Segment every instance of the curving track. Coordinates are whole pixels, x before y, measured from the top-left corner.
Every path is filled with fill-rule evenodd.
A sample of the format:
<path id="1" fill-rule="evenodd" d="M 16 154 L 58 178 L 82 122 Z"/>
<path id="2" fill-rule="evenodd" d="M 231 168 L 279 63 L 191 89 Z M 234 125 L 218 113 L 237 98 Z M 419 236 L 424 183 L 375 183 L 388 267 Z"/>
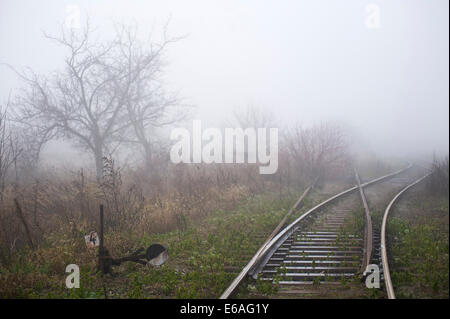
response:
<path id="1" fill-rule="evenodd" d="M 322 283 L 333 286 L 352 278 L 362 278 L 362 274 L 367 264 L 379 261 L 384 267 L 386 263 L 381 261 L 383 247 L 380 251 L 380 234 L 378 225 L 372 226 L 369 208 L 364 192 L 365 188 L 393 179 L 410 169 L 412 164 L 406 168 L 370 181 L 362 183 L 356 172 L 356 179 L 357 185 L 327 199 L 309 210 L 279 232 L 280 225 L 272 234 L 219 298 L 224 299 L 232 297 L 239 285 L 250 276 L 279 284 L 279 297 L 320 293 L 320 289 L 313 289 L 316 283 Z M 345 227 L 355 207 L 359 205 L 361 200 L 365 211 L 365 227 L 363 233 L 349 231 Z M 401 193 L 394 198 L 386 211 L 391 207 L 400 194 L 420 181 L 424 177 L 403 189 Z M 301 200 L 307 195 L 308 189 L 291 209 L 290 213 L 298 207 Z M 352 284 L 357 289 L 364 290 L 363 283 Z M 386 280 L 390 280 L 388 267 Z M 389 295 L 389 283 L 385 284 Z M 404 185 L 405 177 L 399 183 Z M 381 231 L 381 242 L 384 239 Z"/>
<path id="2" fill-rule="evenodd" d="M 402 194 L 412 187 L 424 180 L 424 179 L 430 175 L 430 172 L 402 189 L 391 201 L 388 205 L 385 211 L 383 218 L 381 229 L 381 252 L 383 271 L 387 294 L 389 299 L 395 299 L 395 295 L 393 285 L 391 279 L 388 259 L 386 245 L 386 228 L 387 220 L 389 213 L 393 206 Z"/>

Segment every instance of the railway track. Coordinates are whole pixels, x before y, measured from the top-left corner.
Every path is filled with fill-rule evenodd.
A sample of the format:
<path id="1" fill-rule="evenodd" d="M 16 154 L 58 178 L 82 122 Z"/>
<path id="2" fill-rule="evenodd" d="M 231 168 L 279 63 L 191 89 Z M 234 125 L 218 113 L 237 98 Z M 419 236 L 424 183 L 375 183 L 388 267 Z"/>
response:
<path id="1" fill-rule="evenodd" d="M 403 188 L 391 201 L 388 205 L 385 211 L 383 218 L 381 229 L 381 256 L 382 264 L 383 268 L 384 280 L 386 287 L 387 294 L 389 299 L 395 299 L 395 294 L 390 274 L 388 258 L 387 252 L 386 233 L 386 229 L 387 219 L 390 212 L 393 206 L 402 194 L 412 187 L 419 183 L 431 174 L 429 173 L 416 180 L 412 183 Z"/>
<path id="2" fill-rule="evenodd" d="M 411 178 L 398 178 L 399 175 L 409 170 L 412 164 L 403 169 L 370 181 L 362 182 L 355 171 L 355 181 L 357 185 L 331 197 L 310 209 L 287 226 L 281 229 L 280 224 L 220 297 L 224 299 L 232 297 L 240 285 L 251 276 L 254 279 L 271 282 L 278 286 L 278 294 L 274 297 L 304 297 L 308 295 L 326 297 L 355 297 L 364 292 L 363 273 L 369 263 L 379 264 L 383 269 L 387 269 L 385 277 L 388 296 L 392 296 L 389 291 L 391 286 L 387 259 L 385 255 L 385 220 L 393 204 L 404 191 L 421 181 L 424 177 L 405 187 L 391 202 L 386 210 L 383 225 L 372 224 L 368 201 L 365 195 L 365 188 L 391 180 L 400 179 L 401 183 L 392 183 L 397 188 L 411 182 Z M 362 230 L 348 228 L 349 223 L 354 217 L 355 211 L 364 209 L 364 226 Z M 295 210 L 301 200 L 307 195 L 303 194 L 291 211 Z"/>

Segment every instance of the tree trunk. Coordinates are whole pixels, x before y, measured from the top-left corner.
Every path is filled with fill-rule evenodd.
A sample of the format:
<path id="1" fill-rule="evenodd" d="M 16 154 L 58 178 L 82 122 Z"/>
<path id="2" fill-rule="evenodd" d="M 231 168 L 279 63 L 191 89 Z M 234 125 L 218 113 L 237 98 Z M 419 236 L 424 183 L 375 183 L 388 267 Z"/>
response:
<path id="1" fill-rule="evenodd" d="M 153 172 L 152 169 L 153 164 L 152 155 L 152 149 L 150 143 L 146 142 L 144 142 L 143 141 L 142 146 L 144 150 L 144 154 L 145 158 L 144 157 L 145 169 L 145 174 L 147 178 L 150 178 L 151 177 Z"/>
<path id="2" fill-rule="evenodd" d="M 103 178 L 103 151 L 100 147 L 100 149 L 96 149 L 94 152 L 96 169 L 96 174 L 97 182 L 101 182 L 102 176 Z"/>

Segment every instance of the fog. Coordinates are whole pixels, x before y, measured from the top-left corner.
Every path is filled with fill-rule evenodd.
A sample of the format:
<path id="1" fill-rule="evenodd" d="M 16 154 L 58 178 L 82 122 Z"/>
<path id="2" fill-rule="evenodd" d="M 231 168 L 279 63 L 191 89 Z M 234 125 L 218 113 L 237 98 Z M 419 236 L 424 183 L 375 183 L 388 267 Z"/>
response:
<path id="1" fill-rule="evenodd" d="M 170 20 L 168 29 L 170 36 L 183 36 L 182 40 L 172 44 L 166 57 L 165 81 L 166 87 L 179 93 L 185 104 L 195 106 L 195 118 L 201 119 L 208 126 L 219 126 L 234 110 L 253 105 L 269 110 L 285 125 L 301 122 L 306 124 L 328 121 L 338 122 L 346 127 L 363 149 L 390 156 L 406 156 L 448 152 L 449 114 L 449 67 L 448 0 L 399 1 L 255 1 L 213 1 L 209 0 L 173 1 L 72 1 L 50 0 L 32 1 L 2 0 L 0 4 L 0 63 L 6 63 L 18 69 L 29 67 L 39 73 L 47 74 L 63 66 L 64 51 L 42 36 L 44 32 L 57 35 L 68 14 L 67 6 L 78 5 L 80 12 L 80 24 L 83 25 L 87 15 L 102 37 L 107 38 L 113 30 L 112 21 L 137 23 L 143 36 L 152 29 L 156 38 L 162 26 Z M 0 65 L 0 102 L 4 103 L 23 83 L 9 68 Z M 367 5 L 372 3 L 379 7 L 379 28 L 367 27 Z M 63 162 L 70 160 L 71 149 L 53 145 L 45 151 Z"/>

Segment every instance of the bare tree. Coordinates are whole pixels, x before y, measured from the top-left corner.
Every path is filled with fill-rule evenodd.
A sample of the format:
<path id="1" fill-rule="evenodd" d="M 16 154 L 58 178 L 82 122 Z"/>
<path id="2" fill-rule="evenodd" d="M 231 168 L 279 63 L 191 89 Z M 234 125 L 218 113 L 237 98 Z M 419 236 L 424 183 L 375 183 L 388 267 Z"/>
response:
<path id="1" fill-rule="evenodd" d="M 240 128 L 275 128 L 279 126 L 278 120 L 274 114 L 270 111 L 253 105 L 248 105 L 245 109 L 241 110 L 235 110 L 233 113 L 233 117 L 232 121 L 227 124 L 234 125 L 236 122 Z"/>
<path id="2" fill-rule="evenodd" d="M 92 39 L 93 34 L 88 23 L 81 33 L 62 28 L 61 37 L 45 36 L 68 50 L 68 55 L 65 59 L 65 69 L 50 77 L 40 76 L 30 70 L 19 74 L 28 84 L 16 101 L 19 122 L 26 123 L 44 136 L 70 139 L 75 145 L 91 152 L 95 160 L 97 179 L 101 179 L 104 154 L 112 154 L 124 141 L 124 136 L 129 136 L 130 128 L 134 128 L 134 134 L 142 145 L 147 144 L 146 126 L 160 119 L 167 104 L 155 98 L 160 90 L 147 83 L 158 72 L 161 62 L 159 58 L 170 41 L 165 39 L 163 45 L 145 47 L 135 42 L 137 38 L 124 28 L 118 29 L 115 38 L 109 41 L 99 42 Z"/>
<path id="3" fill-rule="evenodd" d="M 6 184 L 7 179 L 11 169 L 16 162 L 21 152 L 18 142 L 17 138 L 14 134 L 10 124 L 8 120 L 7 113 L 7 107 L 3 110 L 0 106 L 0 200 L 3 201 L 3 195 L 5 190 Z"/>
<path id="4" fill-rule="evenodd" d="M 305 177 L 313 179 L 320 175 L 323 175 L 333 170 L 344 167 L 348 162 L 350 157 L 348 145 L 344 134 L 342 130 L 339 126 L 328 123 L 322 123 L 309 128 L 304 128 L 300 125 L 296 125 L 288 132 L 286 140 L 286 145 L 295 165 Z"/>
<path id="5" fill-rule="evenodd" d="M 126 70 L 129 86 L 127 90 L 126 106 L 129 119 L 132 129 L 124 137 L 124 141 L 139 145 L 143 154 L 146 170 L 152 167 L 157 151 L 162 147 L 156 132 L 160 128 L 184 119 L 187 114 L 184 109 L 179 108 L 180 100 L 176 94 L 169 94 L 164 90 L 161 78 L 165 64 L 164 57 L 165 51 L 169 45 L 181 39 L 181 37 L 171 38 L 167 37 L 167 23 L 164 27 L 162 40 L 158 43 L 150 41 L 146 44 L 138 39 L 136 26 L 116 25 L 118 35 L 122 66 Z"/>

